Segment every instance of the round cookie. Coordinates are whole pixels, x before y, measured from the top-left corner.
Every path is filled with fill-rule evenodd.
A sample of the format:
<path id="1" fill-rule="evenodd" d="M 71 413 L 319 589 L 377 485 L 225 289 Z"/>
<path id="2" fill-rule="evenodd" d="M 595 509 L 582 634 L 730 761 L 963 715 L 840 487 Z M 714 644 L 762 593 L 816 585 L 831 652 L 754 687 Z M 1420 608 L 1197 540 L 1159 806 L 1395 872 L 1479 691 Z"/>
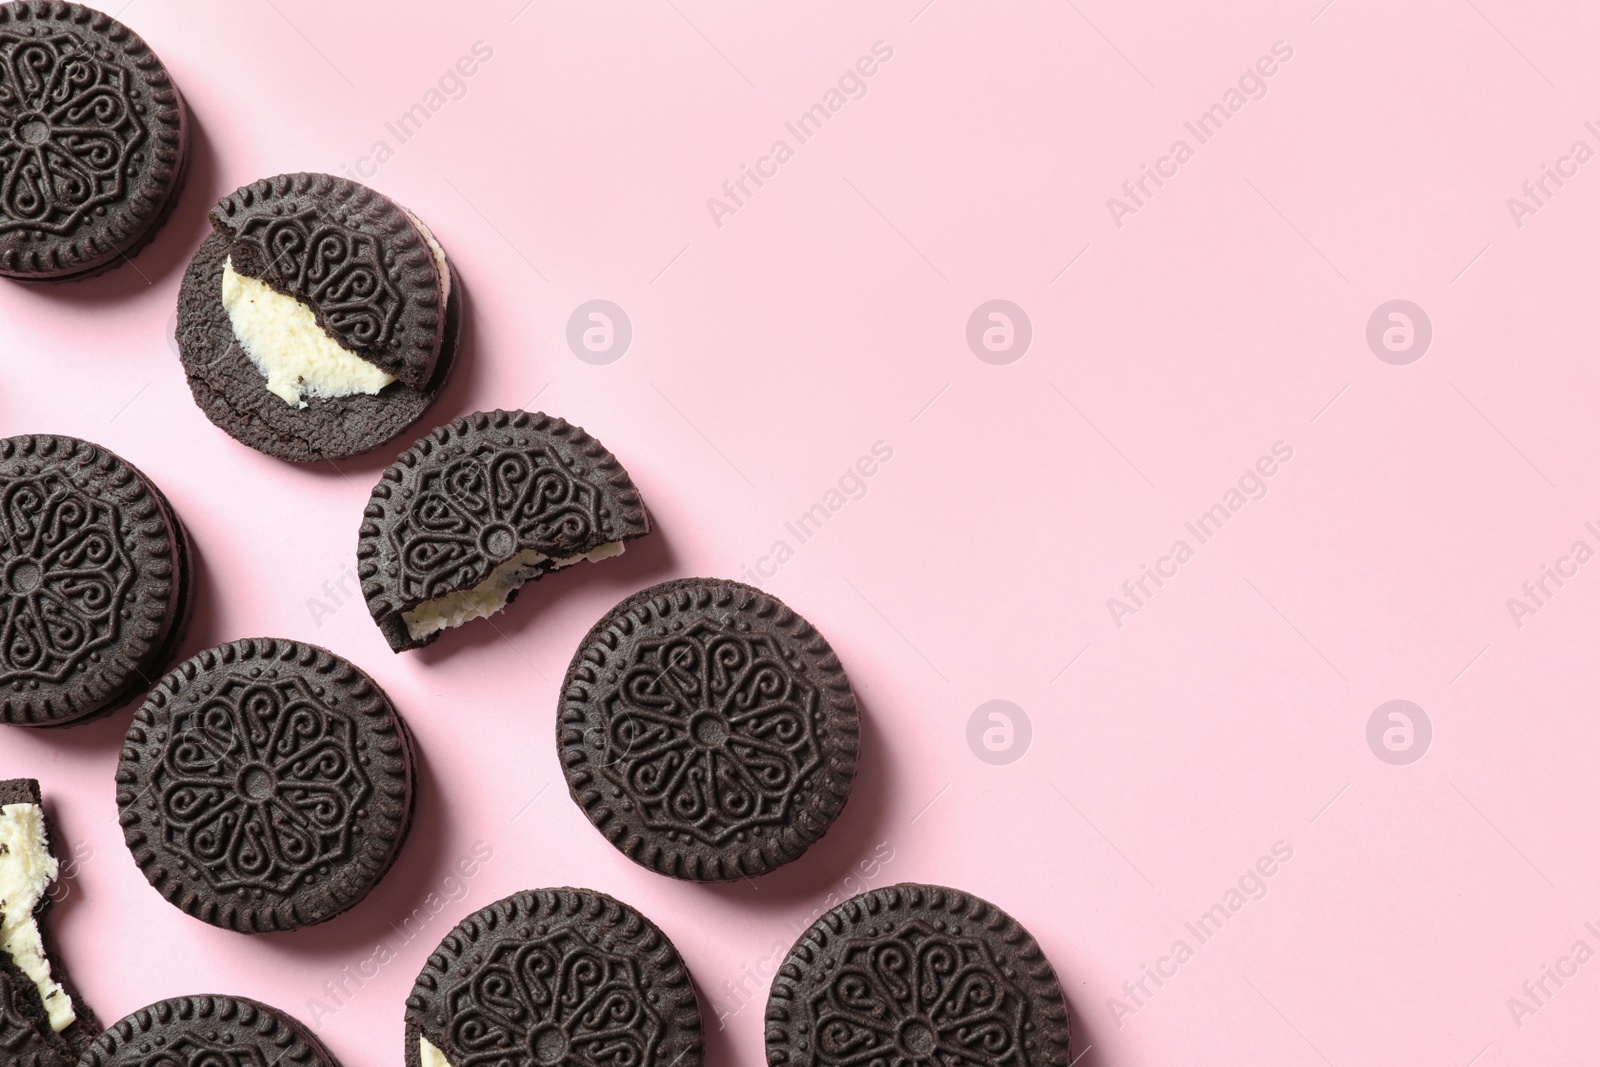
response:
<path id="1" fill-rule="evenodd" d="M 179 292 L 177 335 L 180 356 L 195 402 L 212 422 L 244 444 L 275 457 L 298 462 L 343 458 L 365 452 L 392 439 L 421 416 L 445 385 L 460 346 L 462 294 L 446 254 L 422 222 L 394 202 L 358 183 L 323 174 L 290 174 L 256 182 L 223 199 L 210 214 L 212 230 L 189 264 Z"/>
<path id="2" fill-rule="evenodd" d="M 553 570 L 585 560 L 598 560 L 622 553 L 625 543 L 648 533 L 652 524 L 633 482 L 614 456 L 581 428 L 542 413 L 497 410 L 472 414 L 439 428 L 401 454 L 374 487 L 358 537 L 358 574 L 369 611 L 393 650 L 399 652 L 428 645 L 444 630 L 494 614 L 511 602 L 520 586 Z"/>
<path id="3" fill-rule="evenodd" d="M 956 890 L 929 885 L 901 884 L 860 894 L 822 916 L 796 943 L 774 977 L 765 1016 L 768 1067 L 823 1067 L 869 1063 L 892 1067 L 938 1064 L 959 1067 L 1069 1067 L 1069 1012 L 1057 977 L 1034 938 L 1009 915 L 988 902 Z"/>
<path id="4" fill-rule="evenodd" d="M 160 491 L 134 467 L 104 448 L 70 436 L 31 435 L 0 439 L 0 722 L 25 726 L 62 726 L 107 712 L 154 683 L 180 642 L 190 607 L 191 563 L 184 528 Z"/>
<path id="5" fill-rule="evenodd" d="M 246 998 L 217 995 L 195 995 L 164 1000 L 138 1010 L 108 1028 L 87 1051 L 76 1067 L 339 1067 L 335 1058 L 305 1026 L 282 1011 Z"/>
<path id="6" fill-rule="evenodd" d="M 147 878 L 173 905 L 210 924 L 244 933 L 287 930 L 328 920 L 357 904 L 392 866 L 409 831 L 414 804 L 415 772 L 410 738 L 400 717 L 376 683 L 352 664 L 318 646 L 261 637 L 208 649 L 173 669 L 153 690 L 129 726 L 116 775 L 118 805 L 126 844 Z"/>
<path id="7" fill-rule="evenodd" d="M 405 1067 L 533 1067 L 546 1064 L 623 1065 L 630 1067 L 701 1067 L 702 1027 L 696 994 L 683 962 L 667 937 L 641 913 L 601 893 L 577 889 L 522 891 L 473 913 L 446 935 L 419 975 L 405 1006 Z"/>
<path id="8" fill-rule="evenodd" d="M 101 272 L 131 257 L 150 240 L 169 215 L 184 180 L 188 154 L 188 120 L 183 100 L 159 59 L 137 35 L 109 16 L 76 3 L 34 2 L 0 3 L 0 183 L 0 274 L 24 280 L 73 280 Z"/>
<path id="9" fill-rule="evenodd" d="M 566 672 L 556 737 L 570 793 L 599 831 L 630 859 L 661 874 L 696 881 L 729 880 L 766 873 L 799 857 L 826 832 L 847 801 L 856 767 L 859 739 L 858 709 L 845 672 L 823 636 L 775 597 L 739 582 L 696 577 L 666 582 L 624 599 L 588 632 Z"/>

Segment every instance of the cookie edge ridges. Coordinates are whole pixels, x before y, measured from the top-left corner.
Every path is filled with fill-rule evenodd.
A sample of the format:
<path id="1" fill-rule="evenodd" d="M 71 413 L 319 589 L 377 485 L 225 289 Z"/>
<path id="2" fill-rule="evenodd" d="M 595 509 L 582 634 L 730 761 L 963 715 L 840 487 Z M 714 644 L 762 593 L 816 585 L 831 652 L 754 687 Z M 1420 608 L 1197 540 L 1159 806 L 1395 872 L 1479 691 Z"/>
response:
<path id="1" fill-rule="evenodd" d="M 822 915 L 804 932 L 787 953 L 771 983 L 764 1019 L 767 1067 L 799 1067 L 801 1060 L 790 1055 L 788 1027 L 792 1021 L 789 1006 L 805 973 L 794 961 L 797 957 L 809 967 L 827 950 L 828 941 L 843 934 L 847 916 L 853 923 L 902 905 L 918 906 L 924 896 L 929 906 L 949 908 L 945 901 L 957 903 L 962 913 L 981 923 L 1007 943 L 1019 946 L 1018 958 L 1033 989 L 1029 992 L 1045 1017 L 1041 1022 L 1043 1038 L 1050 1046 L 1040 1067 L 1067 1067 L 1070 1062 L 1071 1017 L 1064 990 L 1055 971 L 1036 938 L 1013 916 L 988 900 L 966 891 L 927 883 L 904 882 L 856 895 Z"/>
<path id="2" fill-rule="evenodd" d="M 303 1023 L 279 1009 L 247 997 L 213 994 L 199 994 L 166 999 L 141 1008 L 108 1027 L 83 1054 L 77 1067 L 115 1067 L 120 1058 L 116 1056 L 119 1049 L 158 1027 L 220 1016 L 220 1021 L 250 1028 L 282 1050 L 276 1067 L 304 1067 L 315 1064 L 337 1067 L 337 1061 L 318 1038 Z M 305 1054 L 289 1057 L 288 1050 L 294 1041 L 300 1041 Z"/>
<path id="3" fill-rule="evenodd" d="M 608 924 L 614 927 L 630 922 L 638 924 L 640 932 L 627 938 L 632 945 L 645 938 L 641 953 L 654 956 L 671 969 L 663 968 L 661 979 L 670 989 L 683 988 L 688 994 L 677 1022 L 689 1046 L 674 1063 L 687 1067 L 700 1067 L 704 1053 L 704 1023 L 698 990 L 679 950 L 654 921 L 632 906 L 601 891 L 571 887 L 521 890 L 476 910 L 446 933 L 424 964 L 404 1004 L 405 1067 L 421 1067 L 415 1037 L 426 1036 L 422 1014 L 430 1010 L 425 998 L 438 992 L 439 984 L 436 974 L 445 972 L 478 941 L 506 923 L 516 921 L 519 915 L 506 913 L 507 909 L 522 907 L 529 901 L 553 900 L 564 917 L 583 917 L 586 910 L 599 906 L 611 915 Z M 481 927 L 473 937 L 463 933 L 471 926 Z M 436 1047 L 449 1054 L 448 1041 Z M 548 913 L 535 909 L 526 914 L 536 916 Z"/>
<path id="4" fill-rule="evenodd" d="M 288 931 L 332 920 L 360 903 L 390 869 L 410 833 L 417 781 L 415 756 L 406 743 L 403 720 L 384 689 L 356 664 L 318 645 L 284 638 L 247 638 L 205 649 L 173 668 L 152 689 L 130 723 L 121 751 L 115 776 L 118 816 L 127 848 L 147 880 L 166 900 L 190 916 L 223 929 L 248 934 Z M 350 897 L 340 909 L 318 918 L 303 917 L 296 902 L 287 900 L 269 911 L 242 909 L 195 892 L 184 893 L 180 878 L 167 870 L 158 851 L 148 843 L 150 833 L 138 811 L 129 807 L 141 796 L 143 784 L 136 766 L 140 758 L 130 742 L 143 744 L 143 732 L 151 729 L 168 702 L 202 673 L 253 659 L 272 659 L 314 669 L 341 682 L 346 677 L 371 690 L 371 709 L 361 713 L 369 716 L 385 710 L 393 725 L 392 736 L 381 752 L 400 763 L 407 796 L 388 791 L 384 795 L 402 809 L 392 828 L 393 843 L 383 857 L 362 856 L 363 865 L 374 872 L 366 891 Z M 267 923 L 249 922 L 249 916 L 272 916 Z"/>
<path id="5" fill-rule="evenodd" d="M 118 45 L 127 64 L 137 69 L 152 86 L 154 109 L 161 114 L 155 139 L 160 146 L 149 172 L 123 203 L 136 205 L 136 209 L 117 217 L 118 233 L 115 239 L 92 233 L 53 247 L 46 266 L 22 267 L 16 253 L 0 253 L 0 273 L 16 279 L 41 281 L 70 280 L 93 273 L 153 234 L 152 227 L 180 190 L 183 167 L 187 157 L 188 113 L 186 104 L 172 76 L 153 49 L 136 32 L 108 14 L 76 3 L 62 3 L 57 0 L 27 0 L 0 5 L 0 25 L 28 20 L 67 21 L 78 24 Z M 160 188 L 161 196 L 152 195 L 152 188 Z"/>
<path id="6" fill-rule="evenodd" d="M 719 882 L 766 874 L 797 860 L 824 837 L 846 807 L 860 764 L 861 710 L 841 661 L 822 633 L 804 616 L 772 593 L 731 579 L 696 577 L 669 580 L 630 595 L 618 603 L 590 628 L 578 648 L 562 682 L 557 747 L 569 794 L 599 833 L 624 855 L 646 869 L 670 877 L 697 882 Z M 630 633 L 637 624 L 633 610 L 661 596 L 673 597 L 705 591 L 707 582 L 758 605 L 757 616 L 777 615 L 772 625 L 789 629 L 792 637 L 817 658 L 825 674 L 824 687 L 834 695 L 835 705 L 855 713 L 854 727 L 845 731 L 834 757 L 836 775 L 844 775 L 840 784 L 828 777 L 829 804 L 814 834 L 803 835 L 791 824 L 774 840 L 743 854 L 759 858 L 759 863 L 697 870 L 683 862 L 684 854 L 669 852 L 637 835 L 626 836 L 628 827 L 613 819 L 611 808 L 600 793 L 583 744 L 584 717 L 579 703 L 587 698 L 574 690 L 576 686 L 597 684 L 597 662 L 591 654 L 595 645 L 604 642 L 612 652 L 617 646 L 611 627 L 625 622 Z M 694 607 L 693 600 L 674 608 L 675 612 Z M 836 761 L 846 761 L 849 767 L 839 770 Z"/>
<path id="7" fill-rule="evenodd" d="M 118 653 L 124 683 L 114 688 L 97 683 L 93 697 L 74 702 L 63 694 L 63 715 L 23 713 L 30 704 L 0 693 L 0 721 L 26 727 L 61 727 L 75 725 L 115 709 L 148 683 L 146 668 L 160 669 L 164 647 L 174 627 L 183 625 L 183 576 L 177 540 L 180 532 L 169 521 L 156 484 L 130 462 L 108 448 L 82 438 L 53 434 L 24 434 L 0 439 L 0 464 L 23 451 L 63 466 L 79 465 L 107 480 L 121 507 L 128 508 L 139 538 L 153 539 L 164 535 L 168 544 L 164 557 L 147 551 L 139 569 L 142 581 L 165 580 L 165 590 L 151 596 L 160 600 L 161 613 L 158 619 L 147 613 L 134 620 L 123 620 L 123 625 L 140 625 L 153 629 L 148 636 L 139 637 L 140 646 L 135 657 Z M 170 517 L 178 522 L 175 510 Z"/>

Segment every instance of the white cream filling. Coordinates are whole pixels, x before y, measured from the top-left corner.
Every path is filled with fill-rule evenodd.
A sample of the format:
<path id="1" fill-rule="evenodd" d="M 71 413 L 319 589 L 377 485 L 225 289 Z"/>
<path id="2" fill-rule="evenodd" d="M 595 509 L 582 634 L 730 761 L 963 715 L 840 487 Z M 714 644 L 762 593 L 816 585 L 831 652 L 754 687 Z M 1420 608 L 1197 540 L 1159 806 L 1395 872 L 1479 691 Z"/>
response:
<path id="1" fill-rule="evenodd" d="M 230 258 L 223 265 L 221 294 L 234 334 L 249 358 L 267 379 L 267 389 L 291 405 L 300 408 L 308 406 L 301 396 L 330 397 L 377 393 L 397 379 L 341 345 L 320 328 L 310 307 L 297 299 L 277 292 L 260 280 L 234 272 Z"/>
<path id="2" fill-rule="evenodd" d="M 60 1033 L 75 1021 L 75 1012 L 68 994 L 52 977 L 50 963 L 45 955 L 41 932 L 33 912 L 58 874 L 58 864 L 48 847 L 42 808 L 31 803 L 0 805 L 0 909 L 4 912 L 0 925 L 0 943 L 13 961 L 36 985 L 53 1030 Z"/>
<path id="3" fill-rule="evenodd" d="M 421 1067 L 452 1067 L 441 1051 L 424 1037 L 419 1036 L 419 1058 Z"/>
<path id="4" fill-rule="evenodd" d="M 622 554 L 625 549 L 624 542 L 614 540 L 585 553 L 555 560 L 534 550 L 524 550 L 495 568 L 486 579 L 469 589 L 450 592 L 401 614 L 411 639 L 418 640 L 476 619 L 489 617 L 503 609 L 512 593 L 529 580 L 545 570 L 562 568 L 586 560 L 593 562 Z M 542 567 L 547 561 L 552 565 L 548 568 Z"/>

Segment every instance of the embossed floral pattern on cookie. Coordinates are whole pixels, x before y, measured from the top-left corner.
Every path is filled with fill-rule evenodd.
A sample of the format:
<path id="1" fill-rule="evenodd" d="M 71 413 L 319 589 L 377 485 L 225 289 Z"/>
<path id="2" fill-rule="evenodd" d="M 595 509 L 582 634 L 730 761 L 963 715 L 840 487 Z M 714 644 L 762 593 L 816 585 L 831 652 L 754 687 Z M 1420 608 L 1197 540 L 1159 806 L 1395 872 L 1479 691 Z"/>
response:
<path id="1" fill-rule="evenodd" d="M 526 1064 L 556 1067 L 700 1067 L 703 1035 L 696 994 L 680 957 L 668 938 L 641 913 L 603 894 L 577 888 L 517 892 L 470 915 L 444 937 L 420 973 L 406 1005 L 406 1067 L 423 1067 L 424 1043 L 437 1050 L 452 1067 L 508 1067 Z"/>
<path id="2" fill-rule="evenodd" d="M 189 609 L 191 580 L 187 543 L 181 523 L 154 485 L 126 461 L 92 443 L 65 436 L 29 435 L 0 439 L 0 722 L 26 726 L 59 726 L 79 722 L 110 710 L 144 688 L 164 669 L 183 631 Z"/>
<path id="3" fill-rule="evenodd" d="M 392 866 L 409 831 L 415 799 L 415 771 L 408 731 L 381 689 L 354 665 L 317 646 L 260 637 L 204 650 L 161 679 L 129 726 L 117 772 L 117 798 L 126 844 L 151 884 L 181 910 L 215 925 L 245 933 L 291 929 L 327 920 L 358 904 Z"/>
<path id="4" fill-rule="evenodd" d="M 750 586 L 722 579 L 698 578 L 664 582 L 622 601 L 593 627 L 573 657 L 564 684 L 558 739 L 570 793 L 600 832 L 633 860 L 659 873 L 704 882 L 760 875 L 797 858 L 825 833 L 842 809 L 854 781 L 859 741 L 859 714 L 847 677 L 827 642 L 809 623 L 777 599 Z"/>

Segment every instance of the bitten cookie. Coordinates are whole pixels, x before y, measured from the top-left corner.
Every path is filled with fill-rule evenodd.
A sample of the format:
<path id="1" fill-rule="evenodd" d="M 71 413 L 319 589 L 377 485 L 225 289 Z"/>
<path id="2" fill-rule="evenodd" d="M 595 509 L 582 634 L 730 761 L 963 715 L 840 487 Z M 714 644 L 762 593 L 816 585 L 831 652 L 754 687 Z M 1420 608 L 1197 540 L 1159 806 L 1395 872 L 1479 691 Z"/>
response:
<path id="1" fill-rule="evenodd" d="M 93 1014 L 69 987 L 61 962 L 41 921 L 53 901 L 50 888 L 60 875 L 60 863 L 51 843 L 38 782 L 29 778 L 0 781 L 0 1036 L 0 1062 L 10 1067 L 71 1067 L 100 1030 Z"/>
<path id="2" fill-rule="evenodd" d="M 139 1010 L 112 1025 L 90 1046 L 77 1067 L 338 1067 L 337 1061 L 308 1029 L 292 1017 L 272 1007 L 245 998 L 216 995 L 195 995 L 160 1001 Z"/>
<path id="3" fill-rule="evenodd" d="M 688 974 L 674 946 L 658 928 L 632 908 L 603 894 L 575 888 L 518 892 L 469 916 L 445 937 L 423 969 L 405 1006 L 405 1067 L 534 1067 L 538 1065 L 625 1065 L 629 1067 L 701 1067 L 702 1029 L 697 998 Z"/>
<path id="4" fill-rule="evenodd" d="M 292 929 L 328 920 L 358 903 L 392 866 L 409 831 L 414 803 L 414 763 L 408 732 L 381 688 L 354 665 L 317 646 L 264 638 L 239 641 L 204 651 L 165 675 L 135 715 L 127 734 L 116 775 L 117 798 L 126 843 L 148 880 L 174 905 L 207 923 L 244 933 Z"/>
<path id="5" fill-rule="evenodd" d="M 177 334 L 180 355 L 195 402 L 213 423 L 246 445 L 280 458 L 300 462 L 348 457 L 386 443 L 417 419 L 442 390 L 460 345 L 461 289 L 442 247 L 418 217 L 365 186 L 333 175 L 300 173 L 277 176 L 246 186 L 219 202 L 210 215 L 212 230 L 188 266 L 179 294 Z"/>
<path id="6" fill-rule="evenodd" d="M 603 835 L 633 861 L 665 875 L 699 881 L 727 880 L 766 873 L 797 858 L 824 834 L 846 803 L 857 766 L 859 717 L 852 689 L 835 654 L 817 630 L 775 597 L 735 581 L 697 578 L 665 582 L 623 600 L 588 632 L 567 669 L 556 739 L 571 795 Z"/>
<path id="7" fill-rule="evenodd" d="M 25 726 L 58 726 L 79 722 L 108 711 L 154 683 L 180 643 L 190 608 L 191 566 L 184 528 L 158 489 L 134 467 L 100 446 L 68 436 L 31 435 L 0 439 L 0 722 Z"/>
<path id="8" fill-rule="evenodd" d="M 822 916 L 796 943 L 773 980 L 766 1013 L 767 1062 L 772 1067 L 833 1067 L 867 1063 L 896 1067 L 938 1064 L 963 1067 L 1069 1067 L 1069 1012 L 1056 975 L 1033 937 L 1011 917 L 988 902 L 953 889 L 904 883 L 859 895 Z"/>
<path id="9" fill-rule="evenodd" d="M 0 274 L 24 280 L 72 280 L 98 273 L 128 259 L 148 242 L 170 214 L 183 182 L 188 154 L 188 120 L 183 100 L 158 58 L 137 35 L 109 16 L 77 4 L 54 2 L 0 3 L 0 241 Z"/>
<path id="10" fill-rule="evenodd" d="M 630 478 L 616 458 L 581 428 L 541 413 L 495 411 L 470 415 L 437 429 L 400 455 L 375 486 L 358 536 L 358 574 L 371 615 L 396 653 L 430 644 L 444 630 L 501 611 L 524 584 L 560 567 L 621 554 L 625 543 L 650 532 L 651 520 Z"/>

